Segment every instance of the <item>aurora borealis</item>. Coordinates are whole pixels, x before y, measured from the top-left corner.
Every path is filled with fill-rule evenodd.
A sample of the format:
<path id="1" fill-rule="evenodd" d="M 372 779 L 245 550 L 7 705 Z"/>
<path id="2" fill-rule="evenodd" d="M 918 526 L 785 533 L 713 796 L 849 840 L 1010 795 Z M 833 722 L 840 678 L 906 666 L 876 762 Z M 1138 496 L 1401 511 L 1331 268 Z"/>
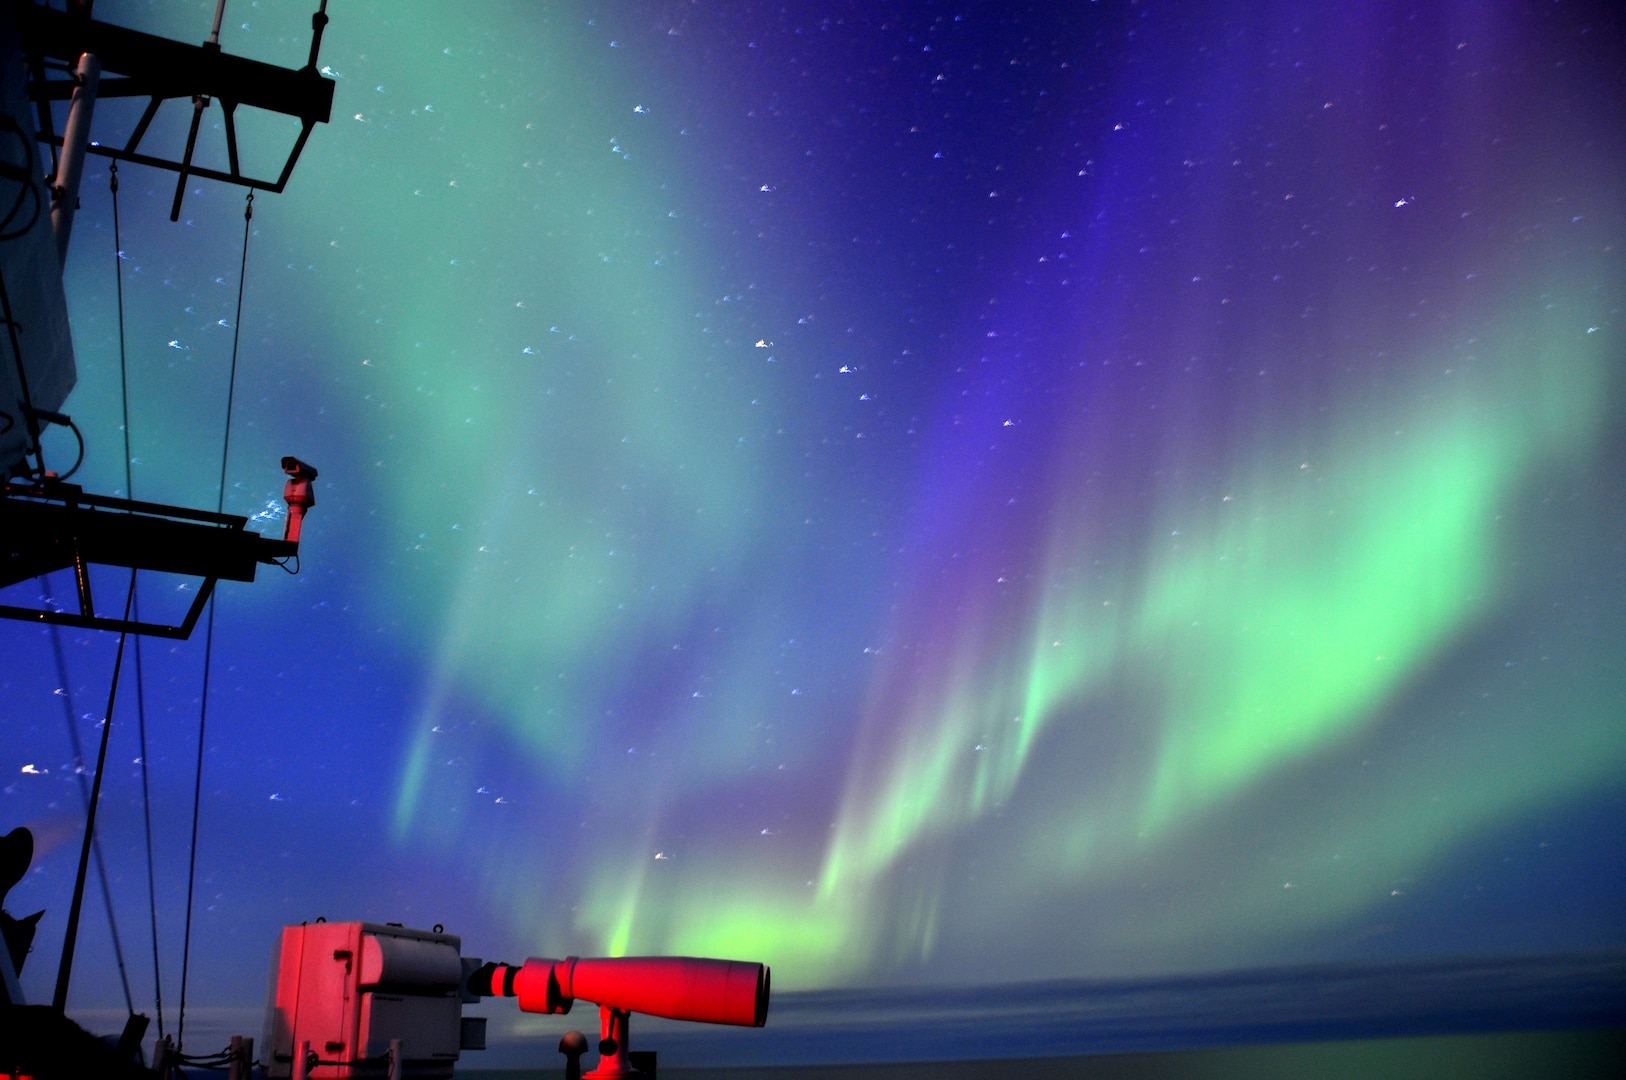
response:
<path id="1" fill-rule="evenodd" d="M 257 1010 L 275 929 L 314 916 L 446 924 L 475 956 L 688 953 L 767 961 L 783 990 L 1197 972 L 1332 960 L 1585 953 L 1622 949 L 1626 775 L 1626 470 L 1620 308 L 1626 297 L 1622 17 L 1608 5 L 1575 3 L 952 4 L 334 3 L 322 58 L 339 81 L 334 122 L 314 135 L 286 194 L 256 199 L 226 507 L 280 529 L 278 455 L 293 452 L 321 468 L 300 574 L 220 589 L 192 993 L 214 1006 Z M 167 221 L 173 178 L 128 165 L 121 172 L 136 498 L 214 505 L 242 219 L 242 193 L 194 183 L 180 224 Z M 34 827 L 43 852 L 8 907 L 49 910 L 23 986 L 47 998 L 81 821 L 61 698 L 91 743 L 114 642 L 64 632 L 65 687 L 46 631 L 6 624 L 4 824 Z M 122 489 L 107 163 L 91 162 L 66 276 L 81 378 L 68 408 L 90 436 L 86 488 Z M 166 1004 L 174 992 L 203 643 L 144 646 Z M 127 953 L 149 950 L 132 691 L 120 693 L 103 836 Z M 309 44 L 305 5 L 233 0 L 221 38 L 226 51 L 297 66 Z M 201 40 L 213 5 L 98 2 L 98 19 Z M 75 1002 L 123 1005 L 103 923 L 91 904 Z M 270 162 L 291 133 L 240 124 Z M 98 122 L 132 124 L 140 103 L 105 102 Z M 130 962 L 132 991 L 150 1002 L 151 966 Z"/>

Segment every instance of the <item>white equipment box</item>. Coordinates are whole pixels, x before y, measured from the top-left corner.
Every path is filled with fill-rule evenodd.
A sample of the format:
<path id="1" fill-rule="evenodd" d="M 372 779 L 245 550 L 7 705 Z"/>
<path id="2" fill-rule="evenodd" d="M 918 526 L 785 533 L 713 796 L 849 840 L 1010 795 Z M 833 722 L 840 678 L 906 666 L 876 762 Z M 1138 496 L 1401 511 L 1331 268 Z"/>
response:
<path id="1" fill-rule="evenodd" d="M 388 1076 L 390 1040 L 401 1040 L 403 1075 L 426 1080 L 451 1077 L 466 1038 L 461 1013 L 465 967 L 457 935 L 363 922 L 316 923 L 285 927 L 273 953 L 264 1038 L 265 1062 L 270 1079 L 295 1076 L 295 1055 L 304 1041 L 320 1063 L 307 1073 L 312 1080 Z M 467 1048 L 483 1047 L 483 1030 L 469 1032 Z"/>

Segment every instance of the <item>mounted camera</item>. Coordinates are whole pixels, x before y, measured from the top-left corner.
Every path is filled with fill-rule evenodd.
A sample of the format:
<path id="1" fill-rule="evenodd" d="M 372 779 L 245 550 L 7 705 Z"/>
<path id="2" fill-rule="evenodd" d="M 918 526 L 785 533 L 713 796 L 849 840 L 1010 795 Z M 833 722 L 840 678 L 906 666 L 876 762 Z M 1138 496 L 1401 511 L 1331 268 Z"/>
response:
<path id="1" fill-rule="evenodd" d="M 289 478 L 285 486 L 283 497 L 288 506 L 284 540 L 295 544 L 299 542 L 303 517 L 307 509 L 315 504 L 313 484 L 319 474 L 316 469 L 290 454 L 281 458 L 281 468 Z"/>
<path id="2" fill-rule="evenodd" d="M 318 477 L 318 472 L 315 467 L 303 462 L 290 454 L 281 458 L 281 467 L 288 476 L 297 480 L 312 481 Z"/>

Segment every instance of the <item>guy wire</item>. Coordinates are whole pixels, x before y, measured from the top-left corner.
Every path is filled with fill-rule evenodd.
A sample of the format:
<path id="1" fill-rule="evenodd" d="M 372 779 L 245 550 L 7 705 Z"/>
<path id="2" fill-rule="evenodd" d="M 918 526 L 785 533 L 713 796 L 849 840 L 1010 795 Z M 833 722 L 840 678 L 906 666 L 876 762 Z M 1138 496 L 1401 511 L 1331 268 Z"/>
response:
<path id="1" fill-rule="evenodd" d="M 154 853 L 150 805 L 149 761 L 145 716 L 142 638 L 138 634 L 134 642 L 138 732 L 146 854 L 155 1002 L 158 1038 L 162 1038 L 164 1034 L 156 900 Z M 118 195 L 119 189 L 117 161 L 111 163 L 109 176 L 115 241 L 115 267 L 121 384 L 121 401 L 125 481 L 125 497 L 134 500 L 125 319 L 122 293 L 122 265 L 123 257 Z M 139 598 L 132 596 L 132 617 L 139 623 Z"/>
<path id="2" fill-rule="evenodd" d="M 206 639 L 191 833 L 186 910 L 183 937 L 183 959 L 176 1043 L 177 1051 L 184 1046 L 185 1003 L 189 968 L 190 936 L 194 898 L 198 827 L 206 729 L 215 614 L 219 597 L 217 592 L 211 595 Z M 217 511 L 223 513 L 229 451 L 231 425 L 240 337 L 242 305 L 246 278 L 246 261 L 251 229 L 254 196 L 251 189 L 247 197 L 244 216 L 245 220 L 230 370 Z"/>

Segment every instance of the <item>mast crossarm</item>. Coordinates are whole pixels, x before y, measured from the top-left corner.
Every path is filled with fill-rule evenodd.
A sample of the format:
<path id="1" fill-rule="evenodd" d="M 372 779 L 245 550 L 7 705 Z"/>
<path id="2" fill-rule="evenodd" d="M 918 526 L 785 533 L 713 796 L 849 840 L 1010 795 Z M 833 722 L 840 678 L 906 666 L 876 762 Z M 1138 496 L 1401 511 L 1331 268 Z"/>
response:
<path id="1" fill-rule="evenodd" d="M 63 146 L 49 115 L 50 102 L 71 99 L 75 85 L 73 78 L 45 78 L 45 61 L 73 64 L 83 52 L 97 55 L 104 73 L 97 91 L 97 97 L 148 97 L 148 106 L 123 146 L 96 143 L 85 148 L 88 153 L 182 174 L 182 185 L 186 177 L 200 177 L 273 193 L 282 193 L 315 125 L 330 122 L 336 82 L 320 73 L 312 63 L 295 70 L 224 53 L 215 44 L 191 45 L 19 0 L 11 0 L 23 49 L 34 75 L 28 92 L 41 111 L 38 140 L 54 148 Z M 139 151 L 140 145 L 162 102 L 177 99 L 199 102 L 218 100 L 225 110 L 228 171 L 199 167 L 189 153 L 181 161 Z M 301 130 L 276 180 L 247 176 L 240 172 L 235 110 L 246 105 L 299 119 Z"/>
<path id="2" fill-rule="evenodd" d="M 112 81 L 121 96 L 211 97 L 283 114 L 316 124 L 330 122 L 336 82 L 311 67 L 291 69 L 232 55 L 206 45 L 192 45 L 23 2 L 13 2 L 23 49 L 26 55 L 72 63 L 85 51 L 97 55 L 104 71 L 126 77 Z M 40 89 L 36 83 L 35 95 L 56 96 L 64 91 Z M 108 96 L 105 82 L 98 95 Z"/>
<path id="3" fill-rule="evenodd" d="M 77 486 L 58 482 L 42 487 L 5 486 L 0 497 L 0 589 L 51 572 L 73 568 L 78 582 L 79 611 L 0 604 L 0 617 L 97 629 L 120 630 L 173 638 L 188 637 L 217 580 L 254 581 L 258 563 L 273 563 L 297 554 L 297 542 L 269 539 L 246 529 L 246 517 L 84 494 Z M 89 591 L 87 566 L 101 565 L 203 578 L 184 619 L 177 625 L 138 622 L 97 615 Z"/>

